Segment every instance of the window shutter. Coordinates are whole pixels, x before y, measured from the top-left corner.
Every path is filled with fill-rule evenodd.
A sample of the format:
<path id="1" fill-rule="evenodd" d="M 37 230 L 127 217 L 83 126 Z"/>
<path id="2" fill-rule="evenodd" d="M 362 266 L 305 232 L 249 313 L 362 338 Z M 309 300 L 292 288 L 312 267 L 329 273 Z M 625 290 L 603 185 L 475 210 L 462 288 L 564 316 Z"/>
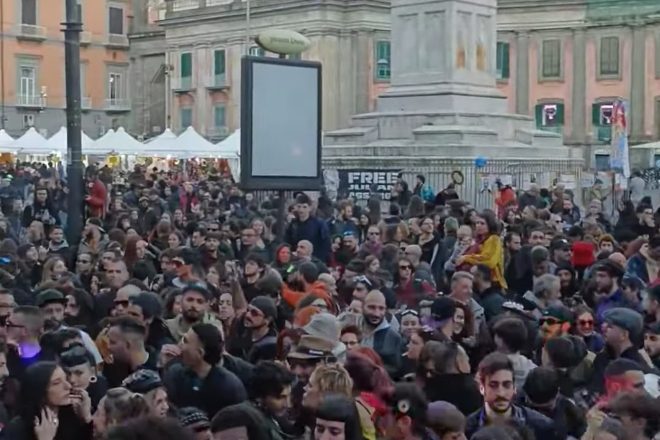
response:
<path id="1" fill-rule="evenodd" d="M 181 77 L 191 77 L 192 75 L 192 54 L 190 53 L 184 53 L 182 54 L 181 55 Z"/>
<path id="2" fill-rule="evenodd" d="M 502 78 L 507 80 L 510 76 L 510 43 L 502 43 Z"/>
<path id="3" fill-rule="evenodd" d="M 601 105 L 595 102 L 592 106 L 592 122 L 595 127 L 600 126 L 600 107 Z"/>
<path id="4" fill-rule="evenodd" d="M 215 51 L 214 60 L 214 74 L 217 75 L 221 75 L 225 73 L 225 51 L 223 50 L 217 50 Z"/>
<path id="5" fill-rule="evenodd" d="M 564 104 L 557 104 L 557 113 L 556 117 L 557 119 L 557 123 L 560 125 L 564 125 Z"/>
<path id="6" fill-rule="evenodd" d="M 542 115 L 543 109 L 543 105 L 538 103 L 535 107 L 535 113 L 536 127 L 539 128 L 543 126 L 543 113 Z"/>

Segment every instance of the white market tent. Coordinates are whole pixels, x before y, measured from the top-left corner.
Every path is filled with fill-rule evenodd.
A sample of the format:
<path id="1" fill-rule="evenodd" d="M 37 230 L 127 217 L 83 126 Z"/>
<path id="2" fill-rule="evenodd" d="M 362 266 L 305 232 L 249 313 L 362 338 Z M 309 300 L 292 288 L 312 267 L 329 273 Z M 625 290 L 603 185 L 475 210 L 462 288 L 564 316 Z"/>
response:
<path id="1" fill-rule="evenodd" d="M 54 151 L 58 151 L 65 157 L 67 153 L 68 142 L 67 135 L 67 128 L 63 126 L 59 131 L 52 136 L 47 140 L 47 145 Z M 81 130 L 81 141 L 83 149 L 87 148 L 95 142 Z"/>
<path id="2" fill-rule="evenodd" d="M 144 149 L 146 153 L 161 151 L 176 151 L 178 147 L 177 140 L 177 136 L 167 127 L 164 132 L 157 136 L 146 141 L 145 142 Z"/>
<path id="3" fill-rule="evenodd" d="M 182 133 L 177 138 L 177 145 L 182 149 L 186 151 L 187 158 L 194 157 L 206 158 L 211 157 L 216 157 L 218 154 L 216 145 L 210 142 L 198 133 L 195 130 L 191 125 Z"/>
<path id="4" fill-rule="evenodd" d="M 9 146 L 9 148 L 17 152 L 17 154 L 32 155 L 47 155 L 55 152 L 48 146 L 46 138 L 39 134 L 33 126 L 21 136 L 12 142 Z"/>
<path id="5" fill-rule="evenodd" d="M 100 155 L 104 155 L 112 153 L 132 155 L 144 153 L 144 145 L 128 134 L 123 127 L 120 127 L 115 131 L 110 130 L 103 136 L 95 141 L 86 149 L 83 147 L 83 154 Z"/>
<path id="6" fill-rule="evenodd" d="M 14 138 L 13 138 L 9 135 L 7 133 L 4 129 L 0 129 L 0 153 L 15 153 L 15 150 L 8 147 L 14 142 Z"/>

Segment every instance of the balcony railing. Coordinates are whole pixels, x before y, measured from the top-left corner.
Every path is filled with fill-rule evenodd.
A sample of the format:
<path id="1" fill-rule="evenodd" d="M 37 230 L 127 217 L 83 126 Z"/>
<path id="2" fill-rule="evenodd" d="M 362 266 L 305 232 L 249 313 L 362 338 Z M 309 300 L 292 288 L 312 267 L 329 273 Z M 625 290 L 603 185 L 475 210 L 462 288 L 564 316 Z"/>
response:
<path id="1" fill-rule="evenodd" d="M 18 95 L 17 98 L 16 105 L 20 107 L 35 108 L 45 108 L 47 103 L 46 97 L 39 95 L 34 95 L 30 94 L 26 95 Z"/>
<path id="2" fill-rule="evenodd" d="M 130 111 L 130 102 L 128 99 L 118 98 L 110 98 L 105 100 L 105 110 L 108 111 L 121 112 L 126 111 Z"/>
<path id="3" fill-rule="evenodd" d="M 611 126 L 595 126 L 594 129 L 594 135 L 597 140 L 603 142 L 611 142 L 612 137 L 612 133 Z"/>
<path id="4" fill-rule="evenodd" d="M 200 7 L 200 0 L 175 0 L 170 3 L 172 12 L 178 12 L 187 10 L 196 9 Z"/>
<path id="5" fill-rule="evenodd" d="M 113 34 L 109 34 L 105 45 L 110 48 L 114 48 L 123 49 L 129 47 L 129 41 L 127 36 L 125 35 Z"/>
<path id="6" fill-rule="evenodd" d="M 92 33 L 88 31 L 84 31 L 80 33 L 80 44 L 83 45 L 87 45 L 91 44 L 92 40 Z"/>
<path id="7" fill-rule="evenodd" d="M 25 24 L 19 24 L 17 30 L 17 38 L 20 39 L 30 40 L 37 41 L 42 41 L 46 39 L 47 35 L 47 31 L 45 27 L 41 26 Z"/>
<path id="8" fill-rule="evenodd" d="M 227 84 L 226 74 L 218 74 L 214 75 L 209 75 L 206 82 L 206 88 L 211 89 L 223 89 L 228 88 L 228 82 Z"/>
<path id="9" fill-rule="evenodd" d="M 556 126 L 537 126 L 537 129 L 544 131 L 546 131 L 563 135 L 563 129 L 564 129 L 563 125 L 558 125 Z"/>
<path id="10" fill-rule="evenodd" d="M 176 92 L 187 92 L 193 90 L 193 79 L 190 75 L 190 77 L 178 77 L 172 78 L 171 83 L 172 90 Z"/>
<path id="11" fill-rule="evenodd" d="M 92 98 L 90 97 L 82 97 L 81 100 L 81 109 L 87 110 L 92 108 Z"/>

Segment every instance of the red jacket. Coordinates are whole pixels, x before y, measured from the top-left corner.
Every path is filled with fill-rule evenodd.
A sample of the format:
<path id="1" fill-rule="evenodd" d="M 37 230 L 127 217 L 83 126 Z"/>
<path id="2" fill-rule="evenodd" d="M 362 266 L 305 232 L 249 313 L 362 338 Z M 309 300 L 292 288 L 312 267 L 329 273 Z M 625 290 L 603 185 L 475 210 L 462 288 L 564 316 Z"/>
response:
<path id="1" fill-rule="evenodd" d="M 91 185 L 89 189 L 89 194 L 86 200 L 91 218 L 92 217 L 104 218 L 106 212 L 107 202 L 107 190 L 103 182 L 98 179 L 96 179 Z"/>
<path id="2" fill-rule="evenodd" d="M 190 194 L 182 190 L 179 195 L 179 206 L 182 211 L 185 214 L 189 213 L 188 203 L 190 200 L 190 206 L 199 204 L 199 200 L 194 193 Z"/>

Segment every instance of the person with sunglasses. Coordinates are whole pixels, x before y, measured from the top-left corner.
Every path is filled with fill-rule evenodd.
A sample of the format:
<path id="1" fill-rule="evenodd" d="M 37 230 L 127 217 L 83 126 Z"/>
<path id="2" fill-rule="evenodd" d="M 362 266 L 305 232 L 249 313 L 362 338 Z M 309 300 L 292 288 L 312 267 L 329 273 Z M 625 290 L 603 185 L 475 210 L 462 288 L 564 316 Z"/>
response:
<path id="1" fill-rule="evenodd" d="M 575 325 L 573 329 L 573 333 L 583 339 L 589 351 L 593 353 L 597 353 L 601 351 L 605 345 L 605 342 L 602 335 L 596 331 L 594 312 L 587 305 L 579 305 L 574 309 L 575 321 Z"/>
<path id="2" fill-rule="evenodd" d="M 553 337 L 561 336 L 569 334 L 574 322 L 574 316 L 571 310 L 561 304 L 555 304 L 545 309 L 540 320 L 540 332 L 544 342 Z"/>
<path id="3" fill-rule="evenodd" d="M 253 364 L 261 360 L 275 360 L 277 353 L 277 333 L 274 324 L 278 316 L 277 306 L 272 298 L 265 296 L 258 296 L 250 302 L 244 314 L 235 320 L 235 326 L 227 341 L 227 350 L 231 355 L 239 357 Z"/>

